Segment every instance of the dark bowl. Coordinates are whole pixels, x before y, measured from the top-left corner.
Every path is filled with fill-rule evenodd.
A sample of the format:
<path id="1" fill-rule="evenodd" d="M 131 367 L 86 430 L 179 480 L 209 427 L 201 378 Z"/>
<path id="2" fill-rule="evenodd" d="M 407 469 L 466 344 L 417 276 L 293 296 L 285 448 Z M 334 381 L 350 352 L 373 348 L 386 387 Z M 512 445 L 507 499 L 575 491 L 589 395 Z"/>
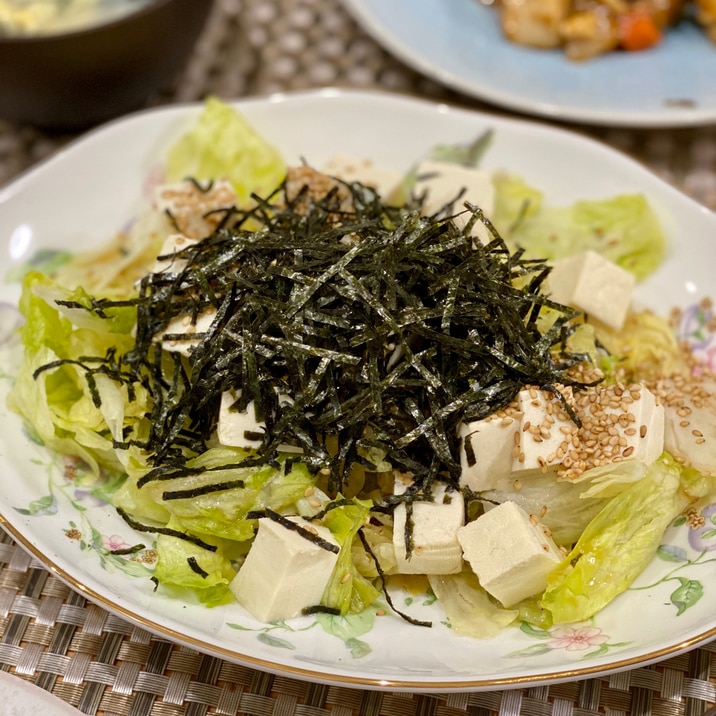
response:
<path id="1" fill-rule="evenodd" d="M 151 4 L 112 22 L 62 34 L 0 37 L 0 118 L 54 130 L 76 130 L 96 124 L 141 107 L 151 95 L 167 84 L 179 71 L 192 50 L 212 5 L 212 0 L 155 0 Z"/>

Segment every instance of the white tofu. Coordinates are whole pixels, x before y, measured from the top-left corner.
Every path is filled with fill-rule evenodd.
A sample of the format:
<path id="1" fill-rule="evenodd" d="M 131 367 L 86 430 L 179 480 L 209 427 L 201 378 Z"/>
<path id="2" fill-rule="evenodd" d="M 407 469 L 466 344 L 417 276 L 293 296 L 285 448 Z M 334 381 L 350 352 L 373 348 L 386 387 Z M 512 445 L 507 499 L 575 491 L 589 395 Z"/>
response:
<path id="1" fill-rule="evenodd" d="M 217 426 L 217 439 L 222 445 L 235 447 L 254 448 L 260 446 L 265 432 L 265 423 L 256 419 L 254 401 L 250 401 L 247 405 L 246 411 L 230 410 L 231 407 L 239 397 L 233 390 L 222 393 Z"/>
<path id="2" fill-rule="evenodd" d="M 287 518 L 301 530 L 288 528 L 270 518 L 260 518 L 257 535 L 246 559 L 230 586 L 239 603 L 260 621 L 267 622 L 299 616 L 303 609 L 319 604 L 326 586 L 336 565 L 340 546 L 327 528 L 307 522 L 301 517 L 294 516 Z M 318 545 L 305 535 L 305 529 L 324 540 L 324 546 Z"/>
<path id="3" fill-rule="evenodd" d="M 216 316 L 216 310 L 210 309 L 197 316 L 196 321 L 192 323 L 192 318 L 189 314 L 177 316 L 171 320 L 163 331 L 155 336 L 155 340 L 160 340 L 165 351 L 176 352 L 189 356 L 194 348 L 200 343 L 200 338 L 192 339 L 191 336 L 208 332 Z M 181 335 L 187 337 L 179 340 L 165 340 L 164 335 Z"/>
<path id="4" fill-rule="evenodd" d="M 554 393 L 531 387 L 519 391 L 516 401 L 521 417 L 518 434 L 514 444 L 512 470 L 516 477 L 524 477 L 527 473 L 536 471 L 553 470 L 559 467 L 562 455 L 559 451 L 560 447 L 571 433 L 576 430 L 576 425 L 567 414 L 561 401 Z M 571 390 L 564 387 L 561 391 L 566 400 L 571 400 Z"/>
<path id="5" fill-rule="evenodd" d="M 152 271 L 154 273 L 179 273 L 184 270 L 188 262 L 185 258 L 176 258 L 177 253 L 199 242 L 183 235 L 174 233 L 168 236 L 163 243 Z"/>
<path id="6" fill-rule="evenodd" d="M 486 217 L 490 218 L 494 212 L 495 192 L 492 174 L 486 171 L 443 162 L 423 161 L 417 168 L 418 179 L 415 188 L 416 195 L 426 194 L 423 212 L 427 215 L 435 214 L 447 205 L 453 204 L 453 209 L 456 213 L 464 210 L 464 202 L 469 202 L 481 209 Z M 477 222 L 473 229 L 473 236 L 484 244 L 492 240 L 492 236 L 481 222 Z M 455 218 L 458 225 L 464 227 L 472 217 L 470 213 L 464 212 Z"/>
<path id="7" fill-rule="evenodd" d="M 460 572 L 462 567 L 462 550 L 457 539 L 457 530 L 464 525 L 464 501 L 460 492 L 448 489 L 442 485 L 436 485 L 433 490 L 434 502 L 420 501 L 412 504 L 412 553 L 408 556 L 405 543 L 405 531 L 407 516 L 407 507 L 400 503 L 394 510 L 393 542 L 397 565 L 397 572 L 404 574 L 450 574 Z M 401 494 L 405 489 L 405 485 L 398 479 L 396 483 L 395 494 Z"/>
<path id="8" fill-rule="evenodd" d="M 212 234 L 224 218 L 227 211 L 232 209 L 237 204 L 237 197 L 231 183 L 226 180 L 219 180 L 211 183 L 207 182 L 203 189 L 192 181 L 185 181 L 161 185 L 155 189 L 153 200 L 154 207 L 159 211 L 170 215 L 178 231 L 189 238 L 200 240 Z"/>
<path id="9" fill-rule="evenodd" d="M 558 548 L 543 525 L 539 521 L 513 502 L 506 502 L 493 508 L 458 530 L 458 539 L 463 549 L 464 557 L 478 578 L 482 587 L 507 608 L 526 598 L 540 593 L 545 589 L 548 575 L 561 561 L 562 557 Z"/>
<path id="10" fill-rule="evenodd" d="M 665 424 L 664 449 L 706 475 L 716 475 L 716 382 L 712 380 L 705 380 L 687 379 L 678 387 L 673 381 L 665 381 L 664 386 L 665 393 L 664 402 Z"/>
<path id="11" fill-rule="evenodd" d="M 631 301 L 636 280 L 634 275 L 594 251 L 589 250 L 578 254 L 556 261 L 548 279 L 548 286 L 551 298 L 556 302 L 576 308 L 582 311 L 589 317 L 597 320 L 609 327 L 618 330 L 623 326 Z"/>
<path id="12" fill-rule="evenodd" d="M 222 445 L 246 448 L 250 449 L 259 447 L 262 441 L 265 430 L 265 423 L 256 419 L 255 402 L 251 400 L 247 405 L 246 411 L 239 411 L 230 409 L 239 397 L 240 392 L 227 391 L 222 393 L 217 425 L 217 439 Z M 303 449 L 299 446 L 286 444 L 279 444 L 278 451 L 298 455 L 303 453 Z M 279 405 L 284 406 L 293 402 L 290 396 L 279 394 Z"/>
<path id="13" fill-rule="evenodd" d="M 355 158 L 349 155 L 339 153 L 330 158 L 321 171 L 326 174 L 349 183 L 357 182 L 374 189 L 384 200 L 388 199 L 400 183 L 402 176 L 398 173 L 375 166 L 371 160 Z"/>
<path id="14" fill-rule="evenodd" d="M 604 409 L 607 415 L 622 415 L 626 412 L 628 419 L 628 427 L 616 420 L 615 426 L 622 441 L 620 455 L 623 458 L 650 464 L 658 459 L 664 449 L 665 421 L 664 407 L 659 402 L 654 394 L 645 386 L 640 383 L 629 387 L 621 398 L 628 400 L 623 407 L 615 408 L 606 405 Z"/>
<path id="15" fill-rule="evenodd" d="M 512 469 L 515 438 L 519 431 L 522 413 L 512 412 L 506 413 L 498 413 L 481 420 L 463 424 L 459 427 L 461 470 L 460 485 L 468 488 L 474 492 L 496 489 L 501 482 L 510 475 Z"/>

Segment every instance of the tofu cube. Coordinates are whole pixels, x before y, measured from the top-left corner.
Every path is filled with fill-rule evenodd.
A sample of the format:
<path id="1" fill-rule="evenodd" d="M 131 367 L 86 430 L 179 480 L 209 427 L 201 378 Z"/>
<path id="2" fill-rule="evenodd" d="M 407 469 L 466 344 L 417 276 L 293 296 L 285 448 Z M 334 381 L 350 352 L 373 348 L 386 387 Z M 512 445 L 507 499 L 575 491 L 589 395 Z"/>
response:
<path id="1" fill-rule="evenodd" d="M 456 222 L 462 229 L 472 217 L 470 213 L 464 211 L 464 202 L 468 202 L 482 209 L 486 217 L 490 218 L 494 212 L 495 198 L 495 191 L 491 172 L 443 162 L 423 161 L 417 168 L 418 179 L 415 188 L 416 195 L 426 194 L 423 214 L 430 215 L 437 213 L 447 205 L 453 205 L 453 211 L 462 213 L 456 217 Z M 484 244 L 493 239 L 482 222 L 477 222 L 473 228 L 472 235 Z"/>
<path id="2" fill-rule="evenodd" d="M 665 441 L 665 412 L 663 406 L 652 392 L 643 384 L 633 384 L 626 386 L 603 384 L 589 389 L 577 397 L 577 411 L 583 424 L 579 434 L 583 445 L 591 445 L 588 468 L 594 467 L 601 472 L 608 466 L 616 462 L 635 461 L 648 465 L 658 459 L 664 449 Z M 593 472 L 589 472 L 590 479 L 596 477 Z"/>
<path id="3" fill-rule="evenodd" d="M 156 209 L 169 215 L 179 232 L 189 238 L 200 240 L 212 234 L 224 219 L 226 212 L 236 207 L 237 197 L 231 183 L 226 180 L 207 182 L 205 187 L 191 181 L 185 181 L 158 186 L 154 192 L 153 203 Z"/>
<path id="4" fill-rule="evenodd" d="M 589 250 L 578 254 L 556 261 L 549 276 L 548 284 L 552 299 L 556 302 L 576 308 L 582 311 L 589 317 L 597 320 L 609 327 L 618 330 L 622 328 L 629 309 L 636 280 L 633 274 L 595 252 Z"/>
<path id="5" fill-rule="evenodd" d="M 235 391 L 227 391 L 222 393 L 217 426 L 217 439 L 222 445 L 235 447 L 250 448 L 256 448 L 261 445 L 265 431 L 265 423 L 256 419 L 254 400 L 248 403 L 245 411 L 232 410 L 231 406 L 236 402 L 239 396 Z"/>
<path id="6" fill-rule="evenodd" d="M 559 450 L 568 438 L 577 431 L 577 427 L 566 412 L 562 403 L 558 396 L 551 392 L 532 387 L 528 387 L 519 392 L 516 401 L 521 418 L 513 454 L 512 470 L 516 477 L 525 477 L 532 472 L 558 469 L 563 455 Z M 571 401 L 572 395 L 570 388 L 563 388 L 561 392 L 566 399 Z"/>
<path id="7" fill-rule="evenodd" d="M 244 563 L 229 586 L 241 605 L 258 620 L 268 622 L 296 617 L 306 608 L 318 605 L 338 560 L 339 545 L 327 528 L 309 523 L 301 517 L 287 517 L 298 529 L 291 529 L 270 518 L 260 518 L 256 537 Z M 318 544 L 310 538 L 307 532 L 319 537 L 323 542 Z"/>
<path id="8" fill-rule="evenodd" d="M 357 182 L 372 188 L 385 200 L 390 197 L 391 193 L 396 189 L 401 180 L 401 175 L 395 172 L 376 167 L 370 159 L 360 159 L 340 153 L 333 156 L 325 165 L 322 171 L 328 175 L 342 180 L 348 183 Z"/>
<path id="9" fill-rule="evenodd" d="M 457 539 L 457 530 L 464 525 L 464 501 L 461 493 L 438 484 L 433 489 L 433 501 L 415 501 L 412 506 L 412 550 L 409 556 L 405 542 L 405 534 L 408 510 L 404 504 L 399 504 L 394 511 L 393 542 L 397 564 L 397 572 L 403 574 L 450 574 L 460 572 L 462 567 L 462 550 Z M 405 491 L 405 486 L 400 480 L 396 480 L 395 493 L 400 494 Z"/>
<path id="10" fill-rule="evenodd" d="M 705 475 L 716 476 L 716 394 L 712 393 L 709 401 L 695 405 L 681 406 L 667 405 L 665 409 L 665 425 L 664 448 L 674 456 L 681 459 Z"/>
<path id="11" fill-rule="evenodd" d="M 505 502 L 493 508 L 458 530 L 458 539 L 462 547 L 465 560 L 469 563 L 483 588 L 507 608 L 526 598 L 542 592 L 546 588 L 548 574 L 563 560 L 560 552 L 546 529 L 539 521 L 513 502 Z"/>
<path id="12" fill-rule="evenodd" d="M 208 332 L 216 316 L 216 312 L 213 308 L 198 315 L 194 322 L 190 314 L 176 316 L 171 319 L 164 330 L 155 336 L 155 340 L 161 341 L 163 350 L 180 353 L 188 357 L 194 348 L 200 343 L 201 338 L 191 338 L 195 335 Z M 164 339 L 171 334 L 182 338 L 170 339 Z"/>
<path id="13" fill-rule="evenodd" d="M 462 424 L 459 429 L 461 466 L 460 485 L 477 493 L 487 490 L 496 489 L 503 479 L 508 478 L 512 470 L 515 436 L 519 434 L 522 414 L 514 410 L 501 411 L 484 419 Z"/>
<path id="14" fill-rule="evenodd" d="M 635 384 L 627 387 L 621 397 L 622 403 L 618 409 L 608 405 L 603 406 L 606 416 L 616 415 L 618 420 L 610 419 L 617 429 L 620 439 L 620 457 L 649 464 L 657 460 L 664 450 L 665 418 L 664 408 L 653 393 L 643 384 Z M 626 422 L 618 419 L 622 415 L 626 415 Z"/>
<path id="15" fill-rule="evenodd" d="M 189 246 L 197 244 L 198 242 L 183 235 L 174 233 L 167 237 L 162 246 L 152 271 L 154 273 L 179 273 L 184 270 L 188 262 L 183 258 L 177 258 L 176 254 Z"/>

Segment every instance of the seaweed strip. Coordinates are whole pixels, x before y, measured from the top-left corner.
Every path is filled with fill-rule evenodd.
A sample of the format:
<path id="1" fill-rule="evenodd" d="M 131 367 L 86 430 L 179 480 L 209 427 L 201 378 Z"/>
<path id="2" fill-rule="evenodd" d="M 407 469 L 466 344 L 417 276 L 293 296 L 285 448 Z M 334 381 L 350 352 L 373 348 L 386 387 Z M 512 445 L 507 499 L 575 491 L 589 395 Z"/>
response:
<path id="1" fill-rule="evenodd" d="M 304 538 L 323 549 L 337 554 L 340 550 L 338 546 L 326 540 L 295 522 L 270 509 L 266 509 L 265 516 L 289 530 L 294 531 Z"/>
<path id="2" fill-rule="evenodd" d="M 210 574 L 204 570 L 198 563 L 195 557 L 191 556 L 187 558 L 187 563 L 191 570 L 200 576 L 205 579 Z"/>
<path id="3" fill-rule="evenodd" d="M 211 552 L 216 552 L 218 548 L 214 545 L 209 544 L 197 537 L 170 528 L 145 525 L 131 518 L 123 509 L 118 507 L 117 512 L 128 525 L 137 531 L 148 533 L 154 533 L 174 537 L 185 540 Z"/>
<path id="4" fill-rule="evenodd" d="M 212 484 L 190 489 L 180 490 L 166 491 L 162 493 L 162 500 L 169 500 L 193 498 L 208 494 L 240 488 L 244 487 L 244 480 L 235 480 Z"/>
<path id="5" fill-rule="evenodd" d="M 431 628 L 433 622 L 420 620 L 414 618 L 402 612 L 396 608 L 387 589 L 386 576 L 376 556 L 372 550 L 362 529 L 359 529 L 357 533 L 363 546 L 367 553 L 371 558 L 376 568 L 386 600 L 393 611 L 406 621 L 413 625 Z"/>

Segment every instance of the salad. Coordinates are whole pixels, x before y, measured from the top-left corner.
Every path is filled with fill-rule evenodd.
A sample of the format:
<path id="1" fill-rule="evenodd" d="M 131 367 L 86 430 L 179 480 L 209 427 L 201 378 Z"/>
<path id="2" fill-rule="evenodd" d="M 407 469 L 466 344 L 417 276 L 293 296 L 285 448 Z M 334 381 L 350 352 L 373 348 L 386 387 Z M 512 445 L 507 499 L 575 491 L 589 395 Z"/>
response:
<path id="1" fill-rule="evenodd" d="M 393 180 L 343 158 L 341 175 L 365 181 L 339 180 L 306 166 L 291 167 L 229 108 L 212 100 L 197 125 L 168 153 L 167 182 L 156 190 L 154 206 L 123 235 L 93 255 L 76 255 L 51 276 L 28 273 L 23 294 L 25 359 L 10 399 L 39 441 L 103 474 L 124 476 L 112 499 L 118 512 L 138 531 L 156 535 L 158 588 L 192 589 L 209 606 L 236 599 L 261 619 L 283 619 L 312 610 L 343 614 L 365 610 L 404 577 L 431 584 L 457 632 L 485 637 L 519 619 L 537 624 L 586 620 L 625 588 L 652 558 L 666 525 L 713 490 L 711 446 L 692 432 L 709 433 L 710 376 L 695 374 L 692 357 L 674 340 L 667 319 L 629 309 L 620 319 L 596 306 L 600 321 L 573 305 L 579 291 L 563 282 L 569 302 L 552 299 L 562 260 L 593 262 L 613 280 L 626 280 L 620 304 L 628 304 L 629 277 L 642 277 L 657 267 L 664 250 L 659 226 L 642 197 L 633 196 L 557 209 L 545 206 L 538 192 L 508 174 L 488 178 L 474 169 L 489 137 L 468 148 L 438 148 L 385 192 L 370 187 Z M 597 465 L 586 426 L 593 415 L 584 397 L 613 411 L 619 456 Z M 533 449 L 550 436 L 532 433 L 529 415 L 553 417 L 578 445 L 576 458 Z M 497 549 L 519 534 L 505 554 L 525 557 L 497 575 L 481 550 L 497 534 Z M 453 187 L 440 200 L 441 179 L 468 176 L 471 202 Z M 529 435 L 532 442 L 510 444 L 504 461 L 505 436 Z M 480 450 L 476 436 L 491 429 L 496 437 Z M 479 475 L 484 454 L 496 467 Z M 567 264 L 566 275 L 594 276 Z M 528 594 L 515 593 L 514 585 L 531 584 Z"/>

